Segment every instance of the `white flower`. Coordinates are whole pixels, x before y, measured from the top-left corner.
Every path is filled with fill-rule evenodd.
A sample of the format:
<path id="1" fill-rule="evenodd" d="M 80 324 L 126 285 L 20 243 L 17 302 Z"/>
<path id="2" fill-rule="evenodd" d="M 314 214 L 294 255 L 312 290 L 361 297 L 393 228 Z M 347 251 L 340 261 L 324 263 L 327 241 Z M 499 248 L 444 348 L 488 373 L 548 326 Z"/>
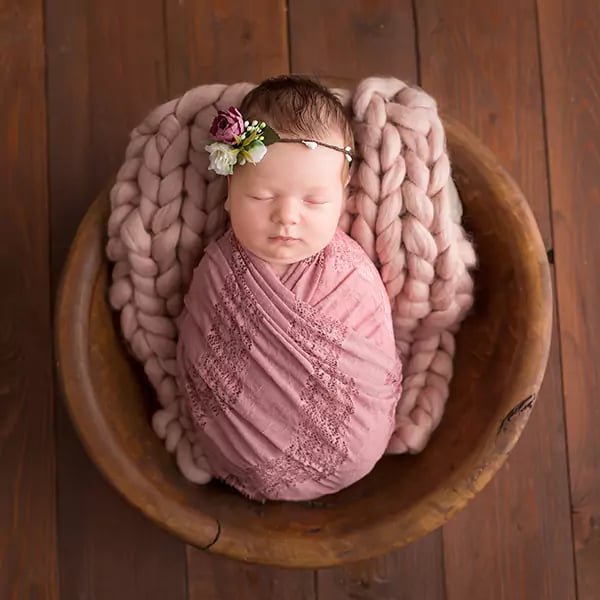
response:
<path id="1" fill-rule="evenodd" d="M 317 147 L 317 143 L 313 141 L 308 141 L 302 140 L 302 143 L 312 150 L 316 149 Z"/>
<path id="2" fill-rule="evenodd" d="M 255 142 L 248 148 L 246 150 L 255 164 L 260 162 L 265 155 L 267 151 L 266 146 L 261 142 Z"/>
<path id="3" fill-rule="evenodd" d="M 233 171 L 233 167 L 237 161 L 238 150 L 233 148 L 229 145 L 221 142 L 215 142 L 204 147 L 210 153 L 210 161 L 209 168 L 219 175 L 230 175 Z"/>

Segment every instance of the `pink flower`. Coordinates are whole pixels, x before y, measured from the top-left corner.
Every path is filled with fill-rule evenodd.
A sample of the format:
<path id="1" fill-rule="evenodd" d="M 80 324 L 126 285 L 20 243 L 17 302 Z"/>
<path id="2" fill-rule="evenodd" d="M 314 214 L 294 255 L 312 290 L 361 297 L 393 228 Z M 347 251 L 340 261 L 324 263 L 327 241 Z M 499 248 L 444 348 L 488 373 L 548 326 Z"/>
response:
<path id="1" fill-rule="evenodd" d="M 238 109 L 232 106 L 226 111 L 220 110 L 214 120 L 210 129 L 210 134 L 216 141 L 231 144 L 236 143 L 235 136 L 240 136 L 243 132 L 245 128 L 244 121 L 242 116 Z"/>

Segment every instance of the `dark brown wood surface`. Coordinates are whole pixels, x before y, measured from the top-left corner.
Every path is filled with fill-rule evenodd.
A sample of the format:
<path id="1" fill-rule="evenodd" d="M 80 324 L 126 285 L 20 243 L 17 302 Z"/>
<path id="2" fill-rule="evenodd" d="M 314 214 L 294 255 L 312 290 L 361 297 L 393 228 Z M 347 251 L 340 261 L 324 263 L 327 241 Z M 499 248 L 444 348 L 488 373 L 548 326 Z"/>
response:
<path id="1" fill-rule="evenodd" d="M 11 600 L 26 598 L 59 599 L 56 523 L 56 470 L 54 442 L 54 402 L 52 386 L 52 346 L 49 273 L 48 266 L 49 231 L 48 218 L 46 102 L 44 83 L 43 3 L 37 0 L 32 0 L 13 6 L 0 1 L 0 182 L 2 189 L 0 267 L 2 298 L 0 302 L 0 598 Z"/>
<path id="2" fill-rule="evenodd" d="M 5 292 L 0 317 L 0 598 L 226 598 L 294 599 L 379 598 L 428 600 L 574 598 L 600 598 L 600 456 L 597 370 L 600 291 L 597 264 L 600 248 L 594 235 L 599 219 L 600 188 L 595 177 L 600 161 L 598 2 L 512 0 L 502 3 L 373 0 L 348 2 L 263 0 L 251 3 L 238 0 L 98 2 L 52 1 L 18 3 L 0 1 L 0 182 L 3 188 L 1 275 Z M 52 381 L 51 313 L 60 270 L 76 227 L 86 209 L 122 159 L 128 132 L 154 105 L 201 83 L 257 79 L 290 70 L 351 79 L 371 74 L 391 74 L 419 83 L 437 98 L 441 109 L 465 123 L 489 145 L 521 186 L 534 211 L 547 247 L 555 250 L 558 317 L 546 380 L 529 424 L 503 470 L 477 498 L 442 529 L 416 543 L 380 559 L 325 571 L 297 571 L 245 565 L 183 545 L 132 508 L 102 477 L 81 446 Z"/>
<path id="3" fill-rule="evenodd" d="M 600 300 L 600 273 L 598 266 L 600 243 L 598 228 L 600 221 L 600 184 L 598 180 L 600 161 L 600 40 L 597 34 L 600 23 L 600 6 L 593 0 L 574 2 L 551 0 L 539 3 L 539 23 L 545 102 L 549 179 L 552 201 L 559 321 L 571 487 L 571 504 L 578 596 L 582 600 L 594 600 L 600 596 L 600 447 L 598 432 L 600 427 L 600 386 L 598 370 L 600 319 L 597 311 Z"/>

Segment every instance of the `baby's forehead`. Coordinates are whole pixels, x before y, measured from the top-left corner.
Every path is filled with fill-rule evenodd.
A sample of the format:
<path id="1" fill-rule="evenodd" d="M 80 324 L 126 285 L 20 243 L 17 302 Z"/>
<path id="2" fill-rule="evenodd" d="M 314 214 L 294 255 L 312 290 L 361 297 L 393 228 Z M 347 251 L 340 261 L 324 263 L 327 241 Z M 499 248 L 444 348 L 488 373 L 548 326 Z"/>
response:
<path id="1" fill-rule="evenodd" d="M 296 169 L 281 169 L 280 171 L 262 172 L 248 164 L 248 176 L 241 178 L 240 184 L 243 188 L 256 187 L 263 189 L 268 189 L 277 192 L 296 191 L 301 190 L 309 193 L 329 189 L 336 180 L 336 174 L 323 170 L 314 170 L 305 173 L 300 172 Z M 282 160 L 282 166 L 286 163 Z"/>

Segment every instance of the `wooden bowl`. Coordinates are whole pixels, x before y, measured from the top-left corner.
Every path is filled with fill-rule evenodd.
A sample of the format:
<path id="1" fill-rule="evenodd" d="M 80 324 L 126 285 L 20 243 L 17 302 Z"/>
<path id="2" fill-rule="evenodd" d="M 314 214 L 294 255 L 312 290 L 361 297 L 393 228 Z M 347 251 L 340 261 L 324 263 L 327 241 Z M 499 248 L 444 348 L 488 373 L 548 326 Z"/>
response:
<path id="1" fill-rule="evenodd" d="M 341 492 L 314 502 L 258 504 L 217 482 L 198 487 L 185 480 L 149 424 L 152 396 L 141 369 L 128 358 L 107 299 L 109 265 L 104 254 L 108 199 L 105 192 L 91 206 L 79 228 L 64 269 L 56 315 L 58 370 L 69 412 L 87 451 L 107 478 L 133 504 L 155 522 L 192 545 L 244 561 L 288 567 L 320 568 L 377 556 L 414 541 L 445 523 L 487 484 L 505 460 L 524 428 L 543 378 L 550 346 L 552 310 L 550 274 L 546 254 L 535 220 L 520 190 L 498 163 L 493 154 L 462 126 L 446 117 L 445 124 L 456 183 L 464 205 L 466 229 L 473 235 L 480 261 L 476 282 L 476 305 L 458 335 L 455 373 L 445 417 L 425 451 L 417 456 L 385 457 L 365 479 Z"/>

